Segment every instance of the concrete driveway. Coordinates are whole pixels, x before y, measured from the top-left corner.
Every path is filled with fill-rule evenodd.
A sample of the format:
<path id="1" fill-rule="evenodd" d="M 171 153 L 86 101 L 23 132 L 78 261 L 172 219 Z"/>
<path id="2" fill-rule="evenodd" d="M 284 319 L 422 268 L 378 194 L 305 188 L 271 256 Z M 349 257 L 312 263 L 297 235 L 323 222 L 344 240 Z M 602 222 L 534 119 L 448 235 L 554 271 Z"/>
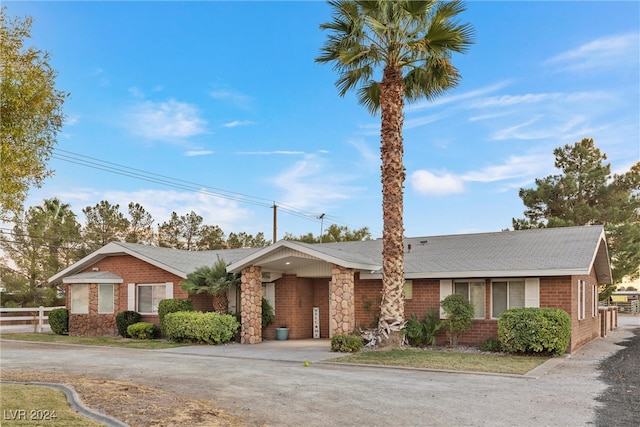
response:
<path id="1" fill-rule="evenodd" d="M 312 341 L 300 360 L 284 361 L 295 357 L 281 349 L 277 351 L 268 347 L 283 342 L 274 342 L 251 346 L 194 347 L 166 350 L 143 350 L 34 343 L 2 340 L 0 360 L 3 369 L 17 369 L 86 375 L 91 377 L 134 382 L 185 395 L 215 400 L 221 409 L 248 417 L 254 425 L 287 426 L 333 426 L 337 425 L 404 426 L 422 425 L 439 426 L 579 426 L 593 424 L 598 403 L 595 399 L 607 387 L 598 378 L 597 363 L 621 348 L 615 344 L 631 336 L 631 328 L 640 327 L 640 316 L 620 323 L 620 328 L 604 338 L 596 340 L 569 357 L 556 358 L 533 376 L 525 377 L 441 372 L 361 366 L 346 366 L 319 361 L 305 368 L 301 360 L 321 361 L 328 353 L 322 341 Z"/>

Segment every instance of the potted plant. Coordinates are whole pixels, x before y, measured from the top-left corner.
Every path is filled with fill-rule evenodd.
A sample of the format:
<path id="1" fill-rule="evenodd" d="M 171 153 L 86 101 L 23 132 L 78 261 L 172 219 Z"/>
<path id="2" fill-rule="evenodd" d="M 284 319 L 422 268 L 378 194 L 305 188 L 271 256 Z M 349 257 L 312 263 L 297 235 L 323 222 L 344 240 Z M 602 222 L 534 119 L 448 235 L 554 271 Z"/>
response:
<path id="1" fill-rule="evenodd" d="M 288 339 L 289 329 L 286 325 L 282 325 L 282 326 L 276 328 L 276 336 L 277 340 L 286 340 Z"/>

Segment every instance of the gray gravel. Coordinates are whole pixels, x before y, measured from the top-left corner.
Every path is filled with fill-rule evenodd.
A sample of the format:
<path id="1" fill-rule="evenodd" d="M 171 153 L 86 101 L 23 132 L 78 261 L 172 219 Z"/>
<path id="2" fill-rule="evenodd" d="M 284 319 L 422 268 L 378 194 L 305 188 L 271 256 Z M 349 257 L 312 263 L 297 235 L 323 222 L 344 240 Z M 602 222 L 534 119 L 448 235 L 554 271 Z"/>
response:
<path id="1" fill-rule="evenodd" d="M 597 412 L 603 404 L 597 400 L 609 387 L 600 377 L 599 364 L 622 348 L 617 344 L 633 336 L 633 328 L 640 327 L 640 318 L 633 318 L 607 337 L 596 340 L 569 357 L 553 359 L 526 377 L 441 372 L 377 367 L 345 366 L 319 362 L 306 367 L 301 363 L 282 361 L 143 350 L 32 343 L 2 340 L 0 358 L 1 369 L 21 369 L 66 374 L 76 374 L 113 380 L 128 381 L 187 395 L 215 400 L 222 409 L 248 417 L 255 425 L 290 426 L 308 425 L 319 426 L 341 425 L 400 426 L 426 425 L 437 426 L 572 426 L 595 425 Z"/>

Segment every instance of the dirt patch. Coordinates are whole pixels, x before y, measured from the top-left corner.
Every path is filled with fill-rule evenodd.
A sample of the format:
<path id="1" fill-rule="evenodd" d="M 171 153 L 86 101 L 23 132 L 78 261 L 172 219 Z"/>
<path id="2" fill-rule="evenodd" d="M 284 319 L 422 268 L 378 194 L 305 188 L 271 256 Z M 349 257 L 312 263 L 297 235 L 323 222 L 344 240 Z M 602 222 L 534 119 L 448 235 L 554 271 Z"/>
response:
<path id="1" fill-rule="evenodd" d="M 214 402 L 169 393 L 158 389 L 125 382 L 96 379 L 83 376 L 4 370 L 2 370 L 2 380 L 24 382 L 44 382 L 59 383 L 74 387 L 84 405 L 95 411 L 108 415 L 126 423 L 133 427 L 208 426 L 243 426 L 247 424 L 243 418 L 225 412 L 216 408 Z"/>
<path id="2" fill-rule="evenodd" d="M 604 405 L 597 410 L 596 421 L 596 426 L 625 426 L 640 425 L 640 329 L 634 329 L 634 336 L 617 344 L 626 347 L 600 363 L 598 368 L 601 372 L 600 379 L 609 386 L 605 392 L 596 399 Z"/>

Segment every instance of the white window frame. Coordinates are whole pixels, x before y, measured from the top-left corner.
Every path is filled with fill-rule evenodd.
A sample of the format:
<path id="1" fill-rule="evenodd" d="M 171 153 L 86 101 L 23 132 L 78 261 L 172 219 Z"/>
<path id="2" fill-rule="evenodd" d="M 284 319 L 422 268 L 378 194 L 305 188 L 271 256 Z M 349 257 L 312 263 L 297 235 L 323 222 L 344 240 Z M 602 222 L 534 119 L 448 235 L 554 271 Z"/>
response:
<path id="1" fill-rule="evenodd" d="M 273 310 L 273 312 L 274 316 L 276 311 L 275 296 L 275 283 L 273 282 L 264 282 L 266 283 L 262 283 L 262 290 L 263 296 L 267 301 L 269 303 Z"/>
<path id="2" fill-rule="evenodd" d="M 90 287 L 91 284 L 77 283 L 70 285 L 71 294 L 70 311 L 71 314 L 89 314 Z M 86 303 L 79 308 L 77 304 L 78 299 L 75 297 L 80 293 L 80 289 L 86 290 Z M 83 296 L 83 302 L 85 297 Z"/>
<path id="3" fill-rule="evenodd" d="M 586 295 L 585 297 L 586 284 L 584 280 L 579 279 L 577 282 L 577 316 L 578 320 L 584 320 L 586 312 Z"/>
<path id="4" fill-rule="evenodd" d="M 167 287 L 170 286 L 169 283 L 154 283 L 152 284 L 137 284 L 136 289 L 136 311 L 141 314 L 153 315 L 157 315 L 157 304 L 155 307 L 153 303 L 157 296 L 156 293 L 156 289 L 163 287 L 162 298 L 158 299 L 158 303 L 162 299 L 167 299 Z M 146 312 L 140 311 L 140 288 L 151 287 L 152 289 L 151 303 L 152 307 L 152 312 Z"/>
<path id="5" fill-rule="evenodd" d="M 535 282 L 531 282 L 527 279 L 523 278 L 509 278 L 505 279 L 493 279 L 491 282 L 491 295 L 490 314 L 492 319 L 496 319 L 499 317 L 494 317 L 494 283 L 502 283 L 506 282 L 507 286 L 506 302 L 506 306 L 505 311 L 511 308 L 509 302 L 510 298 L 510 284 L 513 282 L 524 282 L 524 294 L 523 307 L 534 306 L 534 304 L 528 305 L 528 286 L 533 286 L 531 285 Z M 539 293 L 539 282 L 536 283 Z"/>
<path id="6" fill-rule="evenodd" d="M 403 296 L 405 300 L 410 300 L 412 299 L 413 291 L 413 281 L 411 280 L 405 280 L 403 287 Z"/>
<path id="7" fill-rule="evenodd" d="M 452 293 L 456 293 L 456 283 L 467 284 L 467 300 L 473 305 L 474 309 L 474 319 L 486 319 L 486 281 L 481 279 L 454 279 L 452 285 Z M 471 289 L 473 283 L 482 283 L 482 297 L 481 306 L 483 315 L 478 317 L 475 316 L 476 306 L 476 302 L 472 300 L 471 295 L 472 297 Z"/>
<path id="8" fill-rule="evenodd" d="M 113 314 L 115 309 L 115 297 L 114 299 L 115 291 L 115 285 L 107 283 L 97 283 L 98 291 L 98 314 Z M 104 298 L 110 298 L 110 310 L 104 311 L 100 309 Z M 101 291 L 105 287 L 109 287 L 112 289 L 106 295 Z"/>
<path id="9" fill-rule="evenodd" d="M 592 311 L 591 316 L 593 317 L 597 317 L 598 311 L 599 300 L 598 289 L 597 285 L 591 285 L 592 287 L 592 302 L 591 307 L 592 305 Z"/>

